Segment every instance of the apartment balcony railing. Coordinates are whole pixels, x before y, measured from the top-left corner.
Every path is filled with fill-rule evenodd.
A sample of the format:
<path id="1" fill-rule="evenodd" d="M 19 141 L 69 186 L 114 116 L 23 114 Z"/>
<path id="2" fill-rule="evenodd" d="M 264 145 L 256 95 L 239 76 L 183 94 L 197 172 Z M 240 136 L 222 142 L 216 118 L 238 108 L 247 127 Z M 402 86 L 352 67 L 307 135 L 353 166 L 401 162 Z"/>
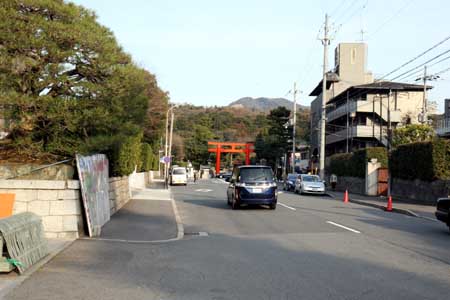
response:
<path id="1" fill-rule="evenodd" d="M 381 108 L 381 113 L 380 110 L 380 106 L 379 101 L 375 101 L 375 106 L 372 101 L 359 100 L 357 101 L 349 101 L 348 106 L 348 110 L 346 104 L 340 106 L 332 110 L 327 113 L 327 121 L 329 122 L 346 115 L 348 113 L 358 112 L 375 113 L 380 116 L 386 121 L 388 120 L 388 108 L 384 103 Z M 397 123 L 401 121 L 401 114 L 400 110 L 394 110 L 391 108 L 390 116 L 391 122 Z"/>
<path id="2" fill-rule="evenodd" d="M 436 134 L 441 136 L 450 135 L 450 118 L 446 118 L 448 119 L 439 120 L 437 121 L 436 126 Z"/>
<path id="3" fill-rule="evenodd" d="M 364 125 L 353 126 L 349 127 L 347 133 L 347 129 L 345 129 L 331 133 L 326 136 L 326 143 L 327 145 L 331 144 L 348 139 L 355 138 L 369 138 L 373 137 L 380 141 L 380 127 L 375 127 Z M 386 127 L 382 127 L 381 142 L 383 145 L 387 145 L 387 131 Z"/>

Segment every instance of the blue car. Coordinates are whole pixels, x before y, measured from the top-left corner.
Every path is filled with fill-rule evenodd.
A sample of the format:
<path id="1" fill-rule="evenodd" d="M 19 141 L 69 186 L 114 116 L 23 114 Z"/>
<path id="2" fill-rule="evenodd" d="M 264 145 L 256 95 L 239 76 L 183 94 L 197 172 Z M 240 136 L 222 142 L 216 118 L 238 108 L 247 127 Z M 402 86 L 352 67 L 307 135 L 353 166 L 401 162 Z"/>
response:
<path id="1" fill-rule="evenodd" d="M 277 199 L 277 185 L 273 177 L 273 173 L 271 168 L 267 166 L 251 165 L 245 165 L 243 166 L 239 166 L 234 168 L 227 191 L 227 201 L 228 205 L 231 205 L 232 209 L 238 209 L 242 204 L 255 205 L 267 205 L 272 209 L 276 209 Z"/>

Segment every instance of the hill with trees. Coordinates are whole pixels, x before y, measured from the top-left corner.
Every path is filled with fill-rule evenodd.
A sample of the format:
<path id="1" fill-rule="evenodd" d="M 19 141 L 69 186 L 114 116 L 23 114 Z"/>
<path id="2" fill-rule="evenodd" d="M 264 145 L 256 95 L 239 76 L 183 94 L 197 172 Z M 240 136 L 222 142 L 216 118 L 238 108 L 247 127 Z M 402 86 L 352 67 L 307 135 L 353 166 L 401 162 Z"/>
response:
<path id="1" fill-rule="evenodd" d="M 269 113 L 272 110 L 280 106 L 284 107 L 289 110 L 292 110 L 293 106 L 293 102 L 287 99 L 283 98 L 273 98 L 261 97 L 255 98 L 249 97 L 245 97 L 237 100 L 229 104 L 230 107 L 241 108 L 245 108 L 252 111 Z M 308 109 L 308 107 L 297 104 L 297 110 Z"/>
<path id="2" fill-rule="evenodd" d="M 267 149 L 267 151 L 260 154 L 267 156 L 271 152 L 270 159 L 274 159 L 272 154 L 285 146 L 283 143 L 287 142 L 286 132 L 280 129 L 280 123 L 277 117 L 278 111 L 281 115 L 285 124 L 291 115 L 290 111 L 283 107 L 279 107 L 268 113 L 257 110 L 253 110 L 238 106 L 214 107 L 207 107 L 186 104 L 178 106 L 175 110 L 174 137 L 173 138 L 173 153 L 177 164 L 182 164 L 190 160 L 194 165 L 205 164 L 210 157 L 215 155 L 207 152 L 207 141 L 212 141 L 255 142 L 259 136 L 259 142 L 258 147 Z M 309 109 L 300 109 L 297 113 L 297 140 L 309 141 Z M 276 145 L 271 145 L 270 139 L 278 141 Z M 224 160 L 231 160 L 230 155 L 225 155 Z M 283 137 L 278 136 L 281 133 Z"/>

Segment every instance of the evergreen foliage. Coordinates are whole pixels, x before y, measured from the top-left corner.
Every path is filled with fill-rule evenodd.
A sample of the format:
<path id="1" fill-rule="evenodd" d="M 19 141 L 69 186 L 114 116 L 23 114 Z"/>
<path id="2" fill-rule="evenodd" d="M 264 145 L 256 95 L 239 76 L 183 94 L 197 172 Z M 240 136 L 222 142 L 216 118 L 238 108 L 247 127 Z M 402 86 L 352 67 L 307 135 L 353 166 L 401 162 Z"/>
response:
<path id="1" fill-rule="evenodd" d="M 139 132 L 144 131 L 143 138 L 145 142 L 154 143 L 158 141 L 162 133 L 167 102 L 167 94 L 158 87 L 155 76 L 136 66 L 118 44 L 112 32 L 98 23 L 95 13 L 80 6 L 60 0 L 0 0 L 0 105 L 3 109 L 3 113 L 10 124 L 8 138 L 2 146 L 0 154 L 5 158 L 6 153 L 11 153 L 10 158 L 33 159 L 50 155 L 53 160 L 63 157 L 71 157 L 76 153 L 88 153 L 99 152 L 111 154 L 123 136 L 142 136 Z M 122 163 L 117 161 L 118 168 L 122 171 Z"/>

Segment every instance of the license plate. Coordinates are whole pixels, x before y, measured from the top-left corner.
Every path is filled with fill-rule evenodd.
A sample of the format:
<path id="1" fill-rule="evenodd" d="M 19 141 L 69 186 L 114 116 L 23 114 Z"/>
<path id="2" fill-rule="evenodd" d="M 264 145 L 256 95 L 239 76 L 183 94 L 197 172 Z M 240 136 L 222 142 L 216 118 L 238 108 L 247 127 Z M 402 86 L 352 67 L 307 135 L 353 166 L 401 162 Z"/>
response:
<path id="1" fill-rule="evenodd" d="M 252 192 L 255 193 L 262 193 L 262 189 L 252 189 Z"/>

